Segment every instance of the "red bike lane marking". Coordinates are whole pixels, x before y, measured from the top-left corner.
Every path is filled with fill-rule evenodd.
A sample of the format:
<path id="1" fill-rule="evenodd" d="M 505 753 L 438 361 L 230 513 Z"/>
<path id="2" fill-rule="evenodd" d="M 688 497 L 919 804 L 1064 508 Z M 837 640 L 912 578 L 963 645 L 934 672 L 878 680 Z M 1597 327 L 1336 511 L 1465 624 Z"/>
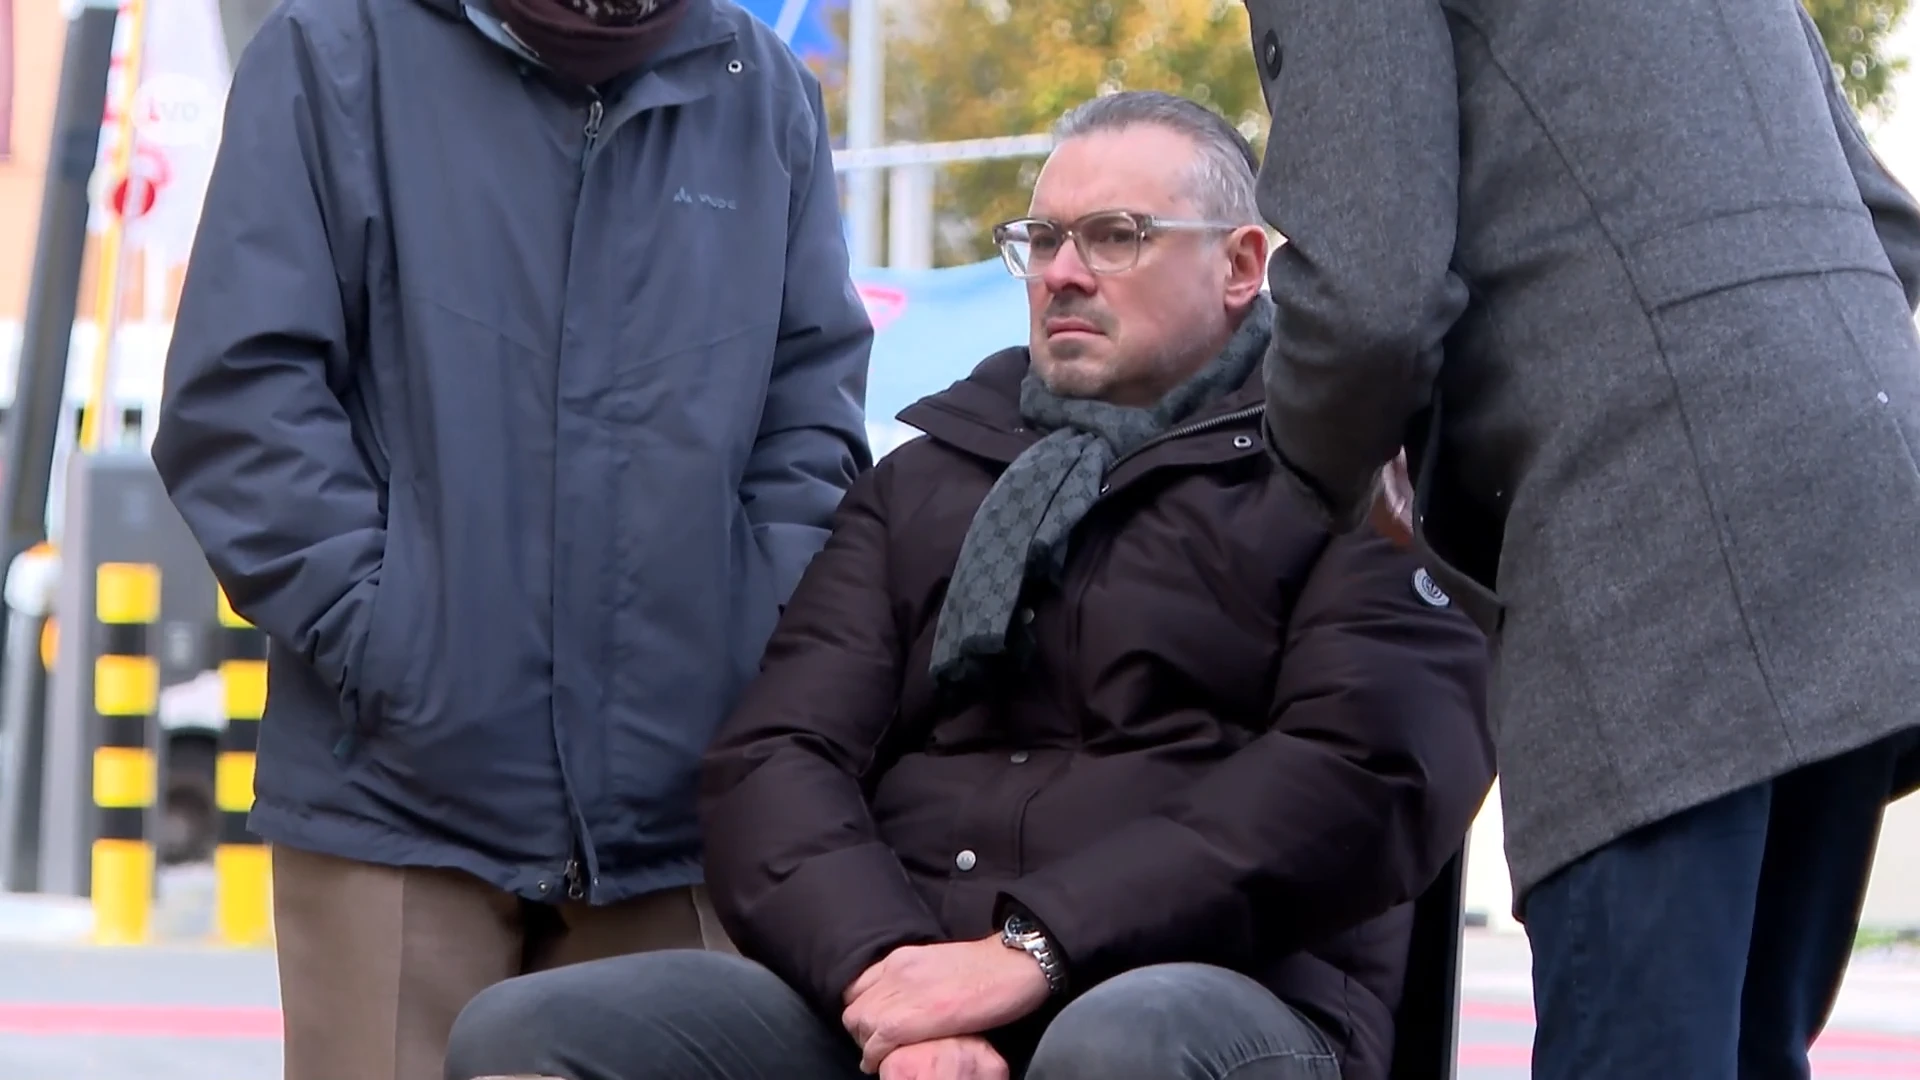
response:
<path id="1" fill-rule="evenodd" d="M 1832 1029 L 1821 1036 L 1813 1051 L 1816 1078 L 1856 1077 L 1865 1080 L 1920 1080 L 1920 1036 Z M 1462 1043 L 1458 1054 L 1461 1066 L 1526 1068 L 1530 1063 L 1530 1047 L 1526 1042 L 1498 1043 Z M 1531 1006 L 1524 1003 L 1464 1001 L 1460 1015 L 1469 1021 L 1530 1026 L 1535 1021 Z"/>
<path id="2" fill-rule="evenodd" d="M 250 1007 L 0 1003 L 0 1034 L 39 1036 L 150 1037 L 217 1039 L 279 1039 L 282 1034 L 281 1012 L 276 1007 Z"/>
<path id="3" fill-rule="evenodd" d="M 130 1037 L 229 1040 L 277 1040 L 283 1035 L 280 1009 L 266 1006 L 190 1006 L 19 1003 L 0 1003 L 0 1035 L 51 1037 Z M 1862 1080 L 1920 1080 L 1920 1036 L 1834 1030 L 1824 1035 L 1815 1049 L 1816 1075 L 1822 1078 L 1858 1078 Z M 1523 1035 L 1512 1042 L 1463 1042 L 1458 1058 L 1461 1066 L 1526 1068 L 1531 1052 Z M 1465 1002 L 1462 1018 L 1483 1022 L 1531 1025 L 1533 1012 L 1525 1004 Z"/>

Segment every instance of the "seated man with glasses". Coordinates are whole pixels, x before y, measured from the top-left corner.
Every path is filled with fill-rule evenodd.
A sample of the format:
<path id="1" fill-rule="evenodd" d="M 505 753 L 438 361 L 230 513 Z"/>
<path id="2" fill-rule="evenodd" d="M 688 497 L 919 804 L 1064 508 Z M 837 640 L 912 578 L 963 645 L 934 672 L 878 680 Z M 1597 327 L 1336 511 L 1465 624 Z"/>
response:
<path id="1" fill-rule="evenodd" d="M 1031 216 L 995 229 L 1007 266 L 1028 284 L 1031 344 L 987 357 L 969 377 L 900 414 L 925 435 L 891 453 L 856 483 L 776 630 L 761 669 L 707 755 L 701 795 L 710 896 L 744 958 L 696 951 L 636 955 L 523 977 L 482 993 L 455 1024 L 448 1078 L 537 1073 L 581 1080 L 943 1080 L 1020 1076 L 1036 1080 L 1383 1080 L 1417 897 L 1457 851 L 1492 779 L 1484 714 L 1485 640 L 1411 559 L 1372 531 L 1329 536 L 1262 449 L 1260 360 L 1272 326 L 1250 148 L 1218 115 L 1176 96 L 1134 92 L 1102 97 L 1067 114 L 1032 195 Z"/>

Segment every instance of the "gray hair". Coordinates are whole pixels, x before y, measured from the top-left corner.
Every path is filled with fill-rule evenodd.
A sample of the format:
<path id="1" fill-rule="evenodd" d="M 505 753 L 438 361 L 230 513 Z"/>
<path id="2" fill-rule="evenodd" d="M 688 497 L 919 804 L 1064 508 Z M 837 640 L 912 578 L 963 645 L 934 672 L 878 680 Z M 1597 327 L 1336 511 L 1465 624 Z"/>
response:
<path id="1" fill-rule="evenodd" d="M 1052 134 L 1056 142 L 1101 132 L 1116 132 L 1139 125 L 1150 125 L 1179 133 L 1192 141 L 1199 152 L 1192 181 L 1193 198 L 1202 212 L 1222 222 L 1237 225 L 1258 225 L 1262 223 L 1254 192 L 1258 161 L 1247 139 L 1220 114 L 1188 98 L 1160 91 L 1129 90 L 1096 97 L 1068 111 L 1055 123 Z"/>

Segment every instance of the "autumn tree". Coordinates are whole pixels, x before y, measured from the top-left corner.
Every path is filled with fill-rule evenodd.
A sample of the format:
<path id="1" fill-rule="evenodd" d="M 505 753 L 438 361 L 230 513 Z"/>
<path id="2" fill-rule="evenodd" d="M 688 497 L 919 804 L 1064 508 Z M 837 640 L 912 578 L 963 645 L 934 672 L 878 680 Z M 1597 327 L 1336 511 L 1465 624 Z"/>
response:
<path id="1" fill-rule="evenodd" d="M 1042 132 L 1067 108 L 1097 94 L 1125 88 L 1156 88 L 1183 93 L 1217 108 L 1259 145 L 1268 123 L 1251 54 L 1246 8 L 1235 0 L 892 0 L 887 31 L 887 138 L 891 141 L 938 141 Z M 990 224 L 1023 213 L 1038 161 L 1027 160 L 958 165 L 942 169 L 938 184 L 936 258 L 943 266 L 991 257 Z M 1883 56 L 1884 44 L 1909 0 L 1807 0 L 1854 104 L 1869 114 L 1889 103 L 1889 83 L 1900 67 Z M 840 94 L 838 85 L 829 86 L 830 103 L 838 113 Z"/>
<path id="2" fill-rule="evenodd" d="M 887 29 L 888 138 L 898 141 L 937 141 L 1041 132 L 1072 105 L 1101 93 L 1126 88 L 1156 88 L 1182 93 L 1215 107 L 1253 137 L 1265 133 L 1265 111 L 1251 57 L 1245 7 L 1234 0 L 899 0 Z M 943 169 L 939 179 L 936 257 L 943 265 L 991 256 L 990 224 L 1023 213 L 1038 160 L 988 162 Z"/>
<path id="3" fill-rule="evenodd" d="M 1870 116 L 1880 113 L 1892 105 L 1891 80 L 1907 67 L 1905 59 L 1889 59 L 1884 52 L 1886 40 L 1907 9 L 1909 0 L 1803 0 L 1818 26 L 1849 97 L 1857 109 Z"/>

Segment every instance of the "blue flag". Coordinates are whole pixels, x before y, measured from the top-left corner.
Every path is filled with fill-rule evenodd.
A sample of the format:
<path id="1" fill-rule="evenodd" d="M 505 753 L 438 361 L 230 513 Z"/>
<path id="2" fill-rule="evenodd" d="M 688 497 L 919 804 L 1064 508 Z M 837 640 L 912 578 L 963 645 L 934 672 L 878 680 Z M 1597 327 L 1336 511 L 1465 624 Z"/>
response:
<path id="1" fill-rule="evenodd" d="M 846 7 L 846 0 L 737 0 L 744 9 L 780 33 L 791 49 L 825 81 L 836 81 L 843 71 L 846 57 L 845 45 L 836 32 L 836 21 Z"/>
<path id="2" fill-rule="evenodd" d="M 855 270 L 854 278 L 875 328 L 867 400 L 868 431 L 876 457 L 918 434 L 893 420 L 897 413 L 920 398 L 943 389 L 968 375 L 981 360 L 995 351 L 1028 342 L 1028 312 L 1023 284 L 1008 274 L 1000 259 L 970 265 L 925 271 L 903 271 L 878 268 Z"/>

